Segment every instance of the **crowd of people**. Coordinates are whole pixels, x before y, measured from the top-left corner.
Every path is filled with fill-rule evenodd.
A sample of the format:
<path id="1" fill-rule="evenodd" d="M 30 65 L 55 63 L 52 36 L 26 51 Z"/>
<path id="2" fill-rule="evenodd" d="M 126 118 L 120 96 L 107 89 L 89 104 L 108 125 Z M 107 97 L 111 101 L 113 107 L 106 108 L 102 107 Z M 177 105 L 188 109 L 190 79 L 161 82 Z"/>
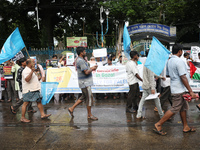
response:
<path id="1" fill-rule="evenodd" d="M 130 59 L 125 66 L 126 67 L 127 79 L 129 87 L 129 92 L 124 94 L 126 101 L 126 107 L 125 109 L 126 113 L 137 113 L 136 118 L 139 119 L 143 119 L 146 117 L 142 115 L 143 106 L 145 103 L 146 99 L 149 95 L 157 93 L 158 90 L 161 94 L 154 99 L 155 105 L 154 111 L 157 111 L 160 117 L 160 121 L 155 124 L 155 132 L 160 135 L 167 135 L 162 129 L 162 125 L 179 111 L 180 113 L 183 124 L 183 132 L 193 132 L 196 130 L 189 127 L 187 123 L 186 112 L 188 109 L 188 102 L 183 97 L 187 88 L 187 90 L 192 98 L 196 98 L 196 96 L 193 92 L 189 84 L 189 76 L 188 72 L 189 62 L 189 56 L 187 52 L 184 55 L 185 60 L 180 58 L 183 53 L 182 46 L 179 44 L 175 44 L 172 49 L 172 55 L 169 59 L 163 71 L 160 76 L 155 75 L 153 72 L 144 66 L 143 71 L 143 76 L 140 76 L 138 69 L 138 65 L 139 55 L 137 51 L 130 51 Z M 52 114 L 45 114 L 41 102 L 42 97 L 40 92 L 41 88 L 41 82 L 45 82 L 45 71 L 42 66 L 31 59 L 22 58 L 15 63 L 10 60 L 5 62 L 3 66 L 11 66 L 12 78 L 6 80 L 6 84 L 2 84 L 0 95 L 1 102 L 7 99 L 7 102 L 16 101 L 15 105 L 11 105 L 10 108 L 11 112 L 15 114 L 20 106 L 22 106 L 22 111 L 21 122 L 30 122 L 30 120 L 25 118 L 26 109 L 28 108 L 28 112 L 33 113 L 37 112 L 32 108 L 32 102 L 36 102 L 41 115 L 41 119 L 48 118 Z M 76 107 L 82 102 L 86 102 L 88 115 L 87 118 L 93 120 L 97 120 L 99 119 L 92 114 L 91 109 L 94 99 L 91 88 L 93 84 L 92 71 L 94 71 L 100 66 L 111 66 L 115 65 L 119 66 L 122 65 L 122 57 L 120 52 L 117 56 L 113 55 L 103 58 L 96 58 L 92 56 L 88 62 L 85 49 L 84 47 L 78 47 L 76 50 L 78 55 L 74 63 L 77 71 L 79 87 L 82 92 L 73 106 L 68 108 L 69 114 L 73 117 L 73 113 Z M 47 62 L 49 66 L 58 68 L 66 66 L 65 56 L 61 56 L 59 61 L 57 55 L 53 55 L 52 60 Z M 106 94 L 96 94 L 96 99 L 98 100 L 103 98 L 106 99 L 110 96 L 114 99 L 119 99 L 122 93 L 114 93 L 110 94 L 104 93 Z M 163 108 L 166 101 L 169 101 L 171 107 L 165 114 Z M 73 93 L 69 94 L 62 94 L 66 100 L 70 97 L 75 100 L 76 98 Z M 54 102 L 58 104 L 61 94 L 54 94 Z M 142 92 L 140 92 L 139 86 L 139 82 L 142 82 Z M 200 111 L 200 104 L 196 106 Z M 148 55 L 148 51 L 146 51 L 146 58 Z M 57 64 L 52 62 L 57 60 Z M 4 100 L 1 98 L 3 94 Z"/>

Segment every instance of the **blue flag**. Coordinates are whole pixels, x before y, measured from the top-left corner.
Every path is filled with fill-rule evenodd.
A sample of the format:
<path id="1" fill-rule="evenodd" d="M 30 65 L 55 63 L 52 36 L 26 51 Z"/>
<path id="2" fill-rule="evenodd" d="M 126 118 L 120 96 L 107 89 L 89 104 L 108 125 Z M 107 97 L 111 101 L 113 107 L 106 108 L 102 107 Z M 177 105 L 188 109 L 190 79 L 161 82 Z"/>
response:
<path id="1" fill-rule="evenodd" d="M 8 38 L 4 44 L 2 50 L 1 49 L 0 60 L 0 64 L 1 64 L 6 61 L 11 59 L 20 51 L 25 47 L 25 45 L 20 33 L 18 28 L 16 28 Z"/>
<path id="2" fill-rule="evenodd" d="M 149 69 L 157 75 L 159 76 L 163 70 L 169 57 L 169 55 L 171 52 L 165 48 L 165 46 L 160 43 L 160 42 L 157 38 L 153 37 L 153 38 L 150 49 L 148 56 L 145 63 L 145 67 L 147 67 Z"/>
<path id="3" fill-rule="evenodd" d="M 50 102 L 50 101 L 57 89 L 59 82 L 42 82 L 41 85 L 41 93 L 43 98 L 42 99 L 42 105 L 45 105 Z"/>
<path id="4" fill-rule="evenodd" d="M 124 25 L 123 39 L 124 53 L 127 59 L 130 59 L 130 51 L 131 51 L 130 47 L 131 41 L 130 36 L 127 29 L 126 25 Z"/>

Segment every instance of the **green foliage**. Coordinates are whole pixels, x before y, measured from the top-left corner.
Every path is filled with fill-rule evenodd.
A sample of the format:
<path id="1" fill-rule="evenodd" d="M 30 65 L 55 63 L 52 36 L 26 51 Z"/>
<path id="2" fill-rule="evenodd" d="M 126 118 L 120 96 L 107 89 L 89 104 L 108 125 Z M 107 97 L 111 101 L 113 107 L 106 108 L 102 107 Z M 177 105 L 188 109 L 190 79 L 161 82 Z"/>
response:
<path id="1" fill-rule="evenodd" d="M 200 28 L 197 26 L 200 22 L 200 17 L 199 12 L 200 4 L 200 0 L 140 0 L 109 0 L 105 1 L 97 0 L 57 0 L 54 2 L 51 0 L 40 0 L 39 6 L 40 30 L 37 29 L 36 18 L 36 14 L 28 15 L 28 12 L 32 11 L 35 12 L 36 0 L 14 0 L 12 4 L 6 0 L 0 0 L 0 15 L 3 19 L 0 23 L 0 45 L 1 47 L 12 31 L 18 26 L 27 47 L 41 47 L 52 46 L 54 36 L 59 41 L 65 42 L 65 37 L 74 36 L 83 36 L 83 32 L 88 38 L 88 45 L 92 46 L 96 46 L 96 30 L 100 35 L 101 29 L 99 21 L 99 9 L 102 5 L 110 10 L 109 19 L 109 29 L 107 35 L 104 39 L 107 46 L 112 46 L 116 44 L 116 39 L 118 32 L 115 25 L 117 20 L 123 25 L 125 21 L 129 21 L 129 24 L 144 23 L 159 23 L 169 25 L 177 26 L 177 42 L 191 42 L 198 41 Z M 106 26 L 106 20 L 103 23 L 105 34 Z M 106 19 L 106 16 L 103 12 L 103 18 Z M 99 44 L 100 42 L 100 37 L 99 35 Z M 66 32 L 64 35 L 64 29 Z"/>

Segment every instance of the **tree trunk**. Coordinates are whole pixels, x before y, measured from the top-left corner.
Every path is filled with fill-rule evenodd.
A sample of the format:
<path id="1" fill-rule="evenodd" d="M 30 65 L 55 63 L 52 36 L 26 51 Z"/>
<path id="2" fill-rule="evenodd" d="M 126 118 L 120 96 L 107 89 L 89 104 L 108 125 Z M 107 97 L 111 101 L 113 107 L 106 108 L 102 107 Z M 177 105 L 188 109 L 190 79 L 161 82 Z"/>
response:
<path id="1" fill-rule="evenodd" d="M 117 55 L 119 54 L 117 53 L 122 51 L 122 43 L 123 29 L 123 24 L 124 22 L 123 21 L 119 21 L 119 27 L 118 25 L 119 30 L 118 28 L 119 34 L 118 32 L 118 37 L 117 50 L 116 55 Z"/>
<path id="2" fill-rule="evenodd" d="M 54 24 L 52 20 L 52 19 L 51 15 L 45 15 L 47 16 L 43 18 L 43 27 L 42 31 L 43 29 L 42 33 L 43 31 L 42 41 L 42 45 L 45 46 L 54 46 L 53 36 Z"/>

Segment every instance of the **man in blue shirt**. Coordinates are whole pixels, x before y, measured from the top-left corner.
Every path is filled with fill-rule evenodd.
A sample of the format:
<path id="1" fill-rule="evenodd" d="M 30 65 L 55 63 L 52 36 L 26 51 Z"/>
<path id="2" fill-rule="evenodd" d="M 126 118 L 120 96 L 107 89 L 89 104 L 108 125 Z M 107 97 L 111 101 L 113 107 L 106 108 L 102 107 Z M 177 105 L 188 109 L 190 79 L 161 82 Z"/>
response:
<path id="1" fill-rule="evenodd" d="M 93 84 L 92 71 L 96 70 L 98 66 L 96 65 L 92 67 L 89 67 L 88 63 L 85 60 L 86 52 L 84 47 L 77 47 L 76 52 L 77 50 L 78 57 L 76 61 L 76 65 L 77 69 L 78 77 L 79 88 L 81 88 L 82 94 L 82 95 L 76 102 L 73 106 L 68 109 L 69 112 L 72 117 L 73 117 L 73 112 L 76 106 L 77 106 L 84 101 L 86 102 L 88 114 L 88 119 L 94 120 L 98 120 L 98 118 L 93 116 L 91 112 L 91 107 L 93 103 L 93 97 L 91 89 L 91 87 Z"/>
<path id="2" fill-rule="evenodd" d="M 173 55 L 167 64 L 167 70 L 166 75 L 170 77 L 171 81 L 170 80 L 170 85 L 172 100 L 172 106 L 159 121 L 155 124 L 155 128 L 154 130 L 157 134 L 162 135 L 166 135 L 167 133 L 162 131 L 162 125 L 175 114 L 178 112 L 180 112 L 181 120 L 182 118 L 183 128 L 183 132 L 186 133 L 191 132 L 195 132 L 195 129 L 189 127 L 187 123 L 186 114 L 187 109 L 188 111 L 188 103 L 185 99 L 184 101 L 183 95 L 185 94 L 186 90 L 187 89 L 192 98 L 195 98 L 196 96 L 193 92 L 189 84 L 189 80 L 188 82 L 189 76 L 187 70 L 186 65 L 182 59 L 180 58 L 182 54 L 182 45 L 178 44 L 175 44 L 172 49 L 172 53 Z"/>

